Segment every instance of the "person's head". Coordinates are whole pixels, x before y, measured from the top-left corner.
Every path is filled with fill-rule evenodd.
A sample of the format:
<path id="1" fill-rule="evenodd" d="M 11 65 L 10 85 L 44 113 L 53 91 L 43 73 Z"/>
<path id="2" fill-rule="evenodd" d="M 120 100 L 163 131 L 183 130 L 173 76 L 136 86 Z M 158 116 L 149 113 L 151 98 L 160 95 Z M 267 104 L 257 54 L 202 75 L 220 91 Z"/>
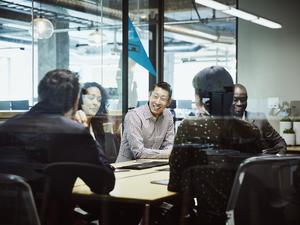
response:
<path id="1" fill-rule="evenodd" d="M 80 96 L 79 103 L 79 109 L 81 109 L 89 116 L 98 116 L 98 115 L 107 113 L 107 109 L 108 95 L 105 89 L 99 84 L 95 82 L 88 82 L 83 84 L 82 89 Z"/>
<path id="2" fill-rule="evenodd" d="M 57 110 L 65 114 L 70 112 L 72 113 L 76 111 L 78 106 L 78 96 L 80 88 L 79 79 L 78 75 L 74 73 L 69 70 L 63 69 L 56 69 L 46 73 L 46 74 L 41 80 L 38 86 L 38 93 L 40 102 L 46 102 L 49 106 L 53 108 L 53 110 Z"/>
<path id="3" fill-rule="evenodd" d="M 156 117 L 160 116 L 163 112 L 165 108 L 169 106 L 171 102 L 172 93 L 172 89 L 170 85 L 168 83 L 164 82 L 160 82 L 156 84 L 155 84 L 152 89 L 150 93 L 149 102 L 149 107 L 152 114 Z"/>
<path id="4" fill-rule="evenodd" d="M 193 79 L 193 86 L 195 90 L 196 105 L 199 107 L 201 106 L 205 108 L 211 115 L 216 115 L 221 116 L 230 115 L 230 110 L 232 102 L 233 92 L 233 81 L 231 75 L 223 67 L 219 66 L 212 66 L 204 69 L 197 73 Z"/>
<path id="5" fill-rule="evenodd" d="M 232 106 L 232 111 L 233 115 L 238 117 L 242 117 L 247 107 L 247 97 L 248 99 L 247 93 L 247 89 L 241 84 L 235 84 L 234 89 L 234 94 Z"/>

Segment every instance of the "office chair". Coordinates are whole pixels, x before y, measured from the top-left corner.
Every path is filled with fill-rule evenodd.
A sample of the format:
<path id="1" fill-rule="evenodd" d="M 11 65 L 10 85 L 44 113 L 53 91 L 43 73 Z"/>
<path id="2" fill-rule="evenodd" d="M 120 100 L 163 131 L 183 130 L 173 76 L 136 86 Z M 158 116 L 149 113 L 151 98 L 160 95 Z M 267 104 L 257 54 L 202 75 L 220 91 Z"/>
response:
<path id="1" fill-rule="evenodd" d="M 11 101 L 0 101 L 0 110 L 10 110 L 11 108 Z"/>
<path id="2" fill-rule="evenodd" d="M 144 105 L 148 103 L 148 100 L 141 100 L 137 101 L 137 106 L 135 107 L 138 107 Z"/>
<path id="3" fill-rule="evenodd" d="M 0 177 L 0 225 L 40 225 L 40 222 L 35 204 L 31 190 L 30 186 L 26 183 L 22 177 L 16 175 L 8 174 L 2 174 L 1 172 Z"/>
<path id="4" fill-rule="evenodd" d="M 71 225 L 74 218 L 74 212 L 73 210 L 77 202 L 72 194 L 72 190 L 77 177 L 81 178 L 91 189 L 94 192 L 100 194 L 107 194 L 114 188 L 114 177 L 113 181 L 110 173 L 101 166 L 86 163 L 66 162 L 58 162 L 56 163 L 51 163 L 46 167 L 44 171 L 47 177 L 45 189 L 44 198 L 41 215 L 43 225 Z"/>
<path id="5" fill-rule="evenodd" d="M 215 225 L 224 225 L 226 221 L 226 207 L 236 172 L 241 161 L 250 156 L 249 154 L 242 153 L 232 150 L 201 150 L 190 146 L 189 150 L 197 152 L 200 154 L 194 154 L 194 159 L 190 159 L 190 167 L 184 170 L 183 174 L 181 177 L 181 187 L 180 191 L 183 193 L 182 204 L 182 208 L 180 224 L 184 225 L 188 224 Z"/>
<path id="6" fill-rule="evenodd" d="M 105 133 L 105 146 L 104 150 L 105 155 L 110 163 L 114 163 L 116 161 L 118 154 L 120 146 L 120 143 L 116 135 L 116 134 L 109 133 Z"/>
<path id="7" fill-rule="evenodd" d="M 11 146 L 2 146 L 0 149 L 0 173 L 12 174 L 20 176 L 29 184 L 34 194 L 43 190 L 44 176 L 42 172 L 45 164 L 37 163 L 29 161 L 27 155 L 28 153 L 23 149 L 19 147 Z"/>
<path id="8" fill-rule="evenodd" d="M 15 101 L 11 101 L 11 109 L 14 110 L 28 110 L 29 108 L 29 101 L 27 100 L 13 100 Z"/>
<path id="9" fill-rule="evenodd" d="M 270 224 L 275 225 L 293 225 L 300 224 L 300 156 L 295 155 L 293 156 L 267 156 L 253 157 L 246 160 L 242 163 L 237 171 L 227 207 L 227 213 L 228 219 L 227 224 L 238 225 L 266 225 Z"/>

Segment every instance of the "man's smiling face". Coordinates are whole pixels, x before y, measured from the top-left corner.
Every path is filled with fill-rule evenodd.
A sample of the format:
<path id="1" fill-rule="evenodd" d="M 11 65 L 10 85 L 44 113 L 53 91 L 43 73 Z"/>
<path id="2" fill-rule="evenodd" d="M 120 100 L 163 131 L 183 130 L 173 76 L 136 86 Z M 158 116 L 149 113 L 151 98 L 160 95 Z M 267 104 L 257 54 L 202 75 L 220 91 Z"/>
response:
<path id="1" fill-rule="evenodd" d="M 163 89 L 159 87 L 155 87 L 155 88 L 152 92 L 149 99 L 149 107 L 152 114 L 156 117 L 160 116 L 163 113 L 164 109 L 170 105 L 170 99 L 168 91 Z"/>

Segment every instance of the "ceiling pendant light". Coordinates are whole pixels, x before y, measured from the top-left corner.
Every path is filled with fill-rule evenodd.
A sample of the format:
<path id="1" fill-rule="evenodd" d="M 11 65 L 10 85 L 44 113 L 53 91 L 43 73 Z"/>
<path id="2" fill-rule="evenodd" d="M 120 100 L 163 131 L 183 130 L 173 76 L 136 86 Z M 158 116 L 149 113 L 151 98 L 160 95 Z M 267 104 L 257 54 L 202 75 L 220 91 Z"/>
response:
<path id="1" fill-rule="evenodd" d="M 51 21 L 45 18 L 41 17 L 38 17 L 34 19 L 32 25 L 31 23 L 31 27 L 33 24 L 34 30 L 34 38 L 41 39 L 47 39 L 51 37 L 54 31 L 54 29 L 53 25 Z"/>
<path id="2" fill-rule="evenodd" d="M 89 34 L 88 39 L 89 45 L 93 47 L 100 47 L 106 44 L 107 40 L 105 35 L 103 32 L 103 27 L 102 29 L 103 23 L 103 4 L 102 0 L 101 1 L 101 19 L 100 23 L 98 20 L 99 14 L 99 1 L 97 0 L 96 3 L 96 8 L 97 12 L 96 17 L 97 15 L 97 21 L 96 30 Z M 101 29 L 99 32 L 99 22 L 101 25 Z"/>
<path id="3" fill-rule="evenodd" d="M 91 46 L 95 47 L 99 47 L 103 45 L 107 42 L 105 35 L 97 29 L 94 32 L 90 33 L 88 39 L 90 47 Z"/>

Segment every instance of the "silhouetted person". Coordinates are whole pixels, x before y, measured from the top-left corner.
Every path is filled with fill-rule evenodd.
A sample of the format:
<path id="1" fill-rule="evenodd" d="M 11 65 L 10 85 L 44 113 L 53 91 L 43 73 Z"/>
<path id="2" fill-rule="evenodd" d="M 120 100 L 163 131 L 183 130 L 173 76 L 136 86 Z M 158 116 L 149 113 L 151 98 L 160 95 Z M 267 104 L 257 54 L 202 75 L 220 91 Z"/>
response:
<path id="1" fill-rule="evenodd" d="M 69 70 L 61 69 L 57 69 L 48 72 L 41 80 L 38 87 L 39 102 L 26 113 L 17 115 L 0 125 L 0 156 L 3 149 L 11 149 L 10 153 L 6 151 L 6 154 L 1 156 L 1 160 L 10 160 L 18 162 L 30 163 L 31 166 L 51 163 L 52 162 L 76 162 L 89 163 L 101 166 L 107 170 L 108 177 L 110 177 L 111 183 L 107 185 L 106 194 L 114 188 L 114 176 L 113 171 L 106 158 L 101 147 L 93 138 L 84 126 L 71 119 L 74 113 L 77 110 L 80 87 L 78 76 Z M 102 177 L 89 177 L 90 175 L 86 173 L 86 178 L 98 181 L 99 185 L 103 183 Z M 97 186 L 89 188 L 97 193 Z M 31 179 L 29 174 L 27 178 Z"/>
<path id="2" fill-rule="evenodd" d="M 230 117 L 233 94 L 233 82 L 231 76 L 223 67 L 217 66 L 211 66 L 200 71 L 193 79 L 193 86 L 195 90 L 195 100 L 198 111 L 197 116 L 187 118 L 183 120 L 179 127 L 175 138 L 174 145 L 169 161 L 170 165 L 170 178 L 167 190 L 181 192 L 186 192 L 187 190 L 198 198 L 197 214 L 198 224 L 225 224 L 226 217 L 225 212 L 227 202 L 236 170 L 241 160 L 253 154 L 261 153 L 262 147 L 260 140 L 260 136 L 259 129 L 254 125 L 239 119 Z M 200 165 L 200 169 L 190 172 L 186 169 Z"/>

